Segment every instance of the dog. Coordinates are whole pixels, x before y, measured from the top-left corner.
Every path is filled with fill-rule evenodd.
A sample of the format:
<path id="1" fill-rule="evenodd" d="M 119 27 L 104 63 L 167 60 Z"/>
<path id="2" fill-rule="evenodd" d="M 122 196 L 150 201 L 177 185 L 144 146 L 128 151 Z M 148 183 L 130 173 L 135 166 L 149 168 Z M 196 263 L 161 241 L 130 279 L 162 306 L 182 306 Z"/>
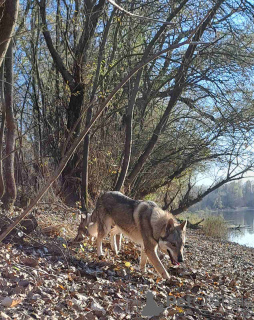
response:
<path id="1" fill-rule="evenodd" d="M 134 200 L 118 192 L 113 191 L 104 193 L 98 198 L 95 209 L 91 214 L 87 216 L 86 222 L 88 226 L 87 230 L 90 235 L 97 238 L 97 253 L 99 257 L 103 256 L 102 243 L 103 238 L 111 231 L 111 246 L 116 253 L 120 250 L 120 244 L 116 237 L 123 234 L 136 243 L 141 245 L 141 258 L 140 263 L 141 271 L 145 272 L 146 268 L 147 258 L 148 258 L 158 273 L 165 279 L 169 279 L 169 275 L 158 256 L 157 250 L 158 248 L 164 253 L 168 253 L 173 265 L 179 265 L 180 262 L 183 262 L 183 250 L 185 242 L 187 220 L 178 225 L 171 214 L 163 210 L 155 203 L 151 201 Z"/>

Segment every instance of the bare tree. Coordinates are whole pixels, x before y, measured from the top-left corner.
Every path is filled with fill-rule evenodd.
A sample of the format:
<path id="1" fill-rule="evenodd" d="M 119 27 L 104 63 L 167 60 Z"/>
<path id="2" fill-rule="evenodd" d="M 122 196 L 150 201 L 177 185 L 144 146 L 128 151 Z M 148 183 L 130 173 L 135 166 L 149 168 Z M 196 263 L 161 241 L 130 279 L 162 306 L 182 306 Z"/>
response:
<path id="1" fill-rule="evenodd" d="M 126 186 L 128 189 L 132 185 L 136 178 L 138 174 L 144 165 L 154 148 L 163 129 L 165 125 L 172 110 L 180 97 L 184 87 L 186 75 L 196 48 L 196 44 L 190 44 L 183 57 L 182 62 L 176 74 L 175 79 L 175 84 L 173 90 L 171 91 L 170 98 L 168 105 L 165 111 L 155 129 L 150 139 L 138 160 L 136 162 L 134 166 L 128 176 Z M 196 31 L 193 40 L 195 42 L 200 41 L 201 37 L 218 10 L 224 1 L 225 0 L 220 0 L 215 3 L 213 8 L 209 12 L 203 22 Z"/>
<path id="2" fill-rule="evenodd" d="M 4 174 L 5 192 L 2 198 L 3 205 L 6 210 L 11 210 L 13 206 L 16 199 L 16 193 L 17 195 L 16 186 L 14 172 L 14 161 L 15 137 L 15 131 L 16 127 L 15 122 L 13 111 L 13 40 L 11 40 L 7 52 L 5 60 L 6 79 L 5 88 L 5 97 L 6 119 L 6 134 L 5 138 L 6 144 L 6 154 L 7 156 L 4 161 Z"/>
<path id="3" fill-rule="evenodd" d="M 141 69 L 137 74 L 131 94 L 128 104 L 127 108 L 126 117 L 126 134 L 125 141 L 124 154 L 123 161 L 121 167 L 121 171 L 115 186 L 114 185 L 114 190 L 119 191 L 123 187 L 129 167 L 131 155 L 132 145 L 133 116 L 136 99 L 139 89 L 142 73 Z M 151 52 L 153 47 L 156 42 L 163 34 L 167 28 L 167 24 L 163 24 L 156 33 L 148 45 L 146 49 L 143 54 L 142 60 L 145 61 Z M 176 9 L 171 12 L 168 17 L 166 21 L 167 23 L 171 23 L 171 22 L 177 15 L 188 1 L 189 0 L 183 0 Z"/>
<path id="4" fill-rule="evenodd" d="M 82 27 L 82 31 L 78 40 L 75 44 L 75 48 L 69 49 L 72 53 L 73 63 L 72 71 L 69 71 L 68 68 L 60 54 L 57 50 L 53 43 L 51 33 L 47 27 L 46 6 L 46 0 L 41 0 L 39 3 L 42 22 L 43 24 L 43 33 L 46 43 L 57 69 L 61 74 L 66 84 L 69 88 L 71 93 L 69 104 L 67 108 L 67 133 L 71 132 L 74 127 L 74 136 L 78 135 L 80 128 L 80 123 L 75 125 L 80 116 L 82 106 L 84 98 L 84 84 L 82 70 L 82 66 L 84 66 L 87 60 L 87 56 L 91 41 L 97 27 L 98 21 L 105 3 L 105 0 L 99 0 L 97 4 L 90 0 L 85 2 L 85 16 L 84 23 Z M 76 154 L 74 154 L 65 168 L 63 172 L 63 176 L 66 184 L 68 184 L 67 180 L 69 175 L 74 175 L 74 172 L 78 158 Z M 72 195 L 77 198 L 77 187 L 76 189 L 72 182 L 67 188 L 69 188 Z M 87 123 L 91 122 L 87 116 Z M 75 37 L 76 39 L 76 33 L 74 33 Z"/>

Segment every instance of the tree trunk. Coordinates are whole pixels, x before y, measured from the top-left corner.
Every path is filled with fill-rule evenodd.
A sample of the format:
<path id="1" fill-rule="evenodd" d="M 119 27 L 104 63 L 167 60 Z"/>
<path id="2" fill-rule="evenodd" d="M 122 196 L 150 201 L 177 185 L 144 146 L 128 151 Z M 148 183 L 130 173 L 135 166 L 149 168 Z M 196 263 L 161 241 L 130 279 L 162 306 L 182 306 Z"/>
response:
<path id="1" fill-rule="evenodd" d="M 67 203 L 72 204 L 79 200 L 79 189 L 77 183 L 73 183 L 72 179 L 70 183 L 70 178 L 75 177 L 80 179 L 80 173 L 78 174 L 76 170 L 77 165 L 79 158 L 76 152 L 74 154 L 68 163 L 63 171 L 62 175 L 64 182 L 64 192 L 66 195 L 66 199 Z M 80 82 L 76 87 L 75 91 L 71 93 L 70 102 L 67 111 L 67 130 L 69 134 L 73 128 L 77 120 L 79 119 L 83 102 L 84 96 L 84 88 L 82 83 Z M 79 135 L 80 129 L 80 122 L 74 130 L 72 139 L 70 139 L 70 144 L 72 144 L 74 139 Z M 70 145 L 67 145 L 67 151 L 70 147 Z"/>
<path id="2" fill-rule="evenodd" d="M 6 1 L 8 0 L 4 1 L 0 1 L 0 29 L 1 30 L 0 35 L 0 68 L 1 66 L 4 58 L 12 36 L 18 13 L 18 9 L 19 1 L 17 0 Z"/>
<path id="3" fill-rule="evenodd" d="M 5 65 L 6 72 L 5 95 L 6 117 L 6 155 L 8 156 L 4 161 L 4 172 L 5 192 L 2 199 L 3 207 L 7 210 L 12 210 L 13 206 L 16 199 L 16 188 L 14 172 L 14 160 L 15 136 L 15 122 L 13 112 L 13 41 L 11 41 L 8 48 L 6 56 Z"/>
<path id="4" fill-rule="evenodd" d="M 88 164 L 89 156 L 90 136 L 89 131 L 84 139 L 83 152 L 83 165 L 82 170 L 81 193 L 81 202 L 83 212 L 88 212 L 88 189 L 89 177 Z M 103 59 L 104 51 L 106 43 L 108 37 L 109 29 L 116 11 L 116 8 L 114 8 L 108 21 L 104 32 L 102 41 L 100 47 L 98 56 L 97 67 L 91 95 L 90 100 L 91 101 L 93 100 L 97 89 L 100 73 L 101 67 L 101 63 Z M 86 117 L 86 127 L 90 124 L 92 118 L 93 108 L 93 104 L 88 109 Z"/>
<path id="5" fill-rule="evenodd" d="M 0 131 L 0 199 L 1 199 L 4 193 L 4 189 L 3 170 L 3 164 L 2 160 L 3 154 L 3 142 L 5 123 L 5 110 L 4 91 L 4 62 L 0 68 L 0 103 L 2 107 L 2 115 Z"/>
<path id="6" fill-rule="evenodd" d="M 84 139 L 83 154 L 83 164 L 82 173 L 81 192 L 81 201 L 82 209 L 84 212 L 88 212 L 88 167 L 89 153 L 90 137 L 90 133 L 88 132 Z M 90 124 L 92 117 L 92 106 L 90 106 L 87 112 L 86 123 L 86 127 Z"/>
<path id="7" fill-rule="evenodd" d="M 124 158 L 122 163 L 121 172 L 118 179 L 114 189 L 116 191 L 120 191 L 124 183 L 129 166 L 131 156 L 132 144 L 132 123 L 134 108 L 135 103 L 141 77 L 142 71 L 141 69 L 137 74 L 137 75 L 131 98 L 128 107 L 126 117 L 126 124 L 125 143 L 124 154 Z"/>

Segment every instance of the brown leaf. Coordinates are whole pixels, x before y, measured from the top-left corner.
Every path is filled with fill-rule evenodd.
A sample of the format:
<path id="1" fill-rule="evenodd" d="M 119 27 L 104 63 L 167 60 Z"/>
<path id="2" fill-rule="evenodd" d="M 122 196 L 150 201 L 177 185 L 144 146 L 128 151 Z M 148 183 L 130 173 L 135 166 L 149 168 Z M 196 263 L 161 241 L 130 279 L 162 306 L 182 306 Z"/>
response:
<path id="1" fill-rule="evenodd" d="M 31 267 L 37 267 L 38 265 L 39 260 L 37 259 L 32 258 L 28 257 L 24 257 L 26 258 L 22 258 L 21 261 L 24 265 Z"/>

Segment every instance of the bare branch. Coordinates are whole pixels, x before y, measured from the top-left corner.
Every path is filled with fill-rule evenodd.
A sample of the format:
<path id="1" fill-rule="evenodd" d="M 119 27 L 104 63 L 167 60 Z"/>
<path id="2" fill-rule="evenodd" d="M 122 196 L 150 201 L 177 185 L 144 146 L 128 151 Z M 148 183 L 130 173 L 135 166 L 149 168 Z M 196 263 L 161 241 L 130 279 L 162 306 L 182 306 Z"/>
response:
<path id="1" fill-rule="evenodd" d="M 119 10 L 123 12 L 132 17 L 133 17 L 137 18 L 151 21 L 160 23 L 168 25 L 173 26 L 176 24 L 174 23 L 160 20 L 147 17 L 142 16 L 135 14 L 132 13 L 126 10 L 120 6 L 114 1 L 112 0 L 108 0 L 108 2 L 109 2 Z"/>

